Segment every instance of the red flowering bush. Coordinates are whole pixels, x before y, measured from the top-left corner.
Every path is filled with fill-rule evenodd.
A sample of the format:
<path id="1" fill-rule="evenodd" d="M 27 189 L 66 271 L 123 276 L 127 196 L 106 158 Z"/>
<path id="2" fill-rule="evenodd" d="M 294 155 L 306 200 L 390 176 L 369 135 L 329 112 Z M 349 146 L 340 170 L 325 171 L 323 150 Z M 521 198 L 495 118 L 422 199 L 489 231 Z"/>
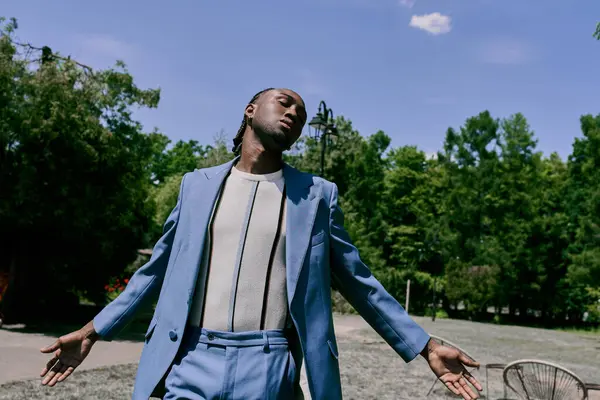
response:
<path id="1" fill-rule="evenodd" d="M 106 297 L 109 302 L 115 299 L 120 294 L 125 290 L 125 288 L 129 281 L 129 279 L 125 278 L 124 279 L 120 278 L 112 278 L 108 284 L 104 286 Z"/>

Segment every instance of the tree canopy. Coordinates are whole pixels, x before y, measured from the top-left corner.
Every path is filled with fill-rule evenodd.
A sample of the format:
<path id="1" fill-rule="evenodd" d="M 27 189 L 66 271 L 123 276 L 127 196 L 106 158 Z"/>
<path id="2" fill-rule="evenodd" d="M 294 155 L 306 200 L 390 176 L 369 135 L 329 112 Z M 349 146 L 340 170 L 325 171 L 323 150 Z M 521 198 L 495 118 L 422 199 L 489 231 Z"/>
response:
<path id="1" fill-rule="evenodd" d="M 6 314 L 30 315 L 35 309 L 40 313 L 61 303 L 76 300 L 75 293 L 84 293 L 92 299 L 102 300 L 104 282 L 120 270 L 135 256 L 134 250 L 144 244 L 151 224 L 154 205 L 147 199 L 150 187 L 147 167 L 153 158 L 154 137 L 143 133 L 141 124 L 131 118 L 131 107 L 157 107 L 160 91 L 139 89 L 122 63 L 109 70 L 94 71 L 44 47 L 40 49 L 14 42 L 13 38 L 16 22 L 3 20 L 0 30 L 0 246 L 3 264 L 11 268 L 11 280 L 2 308 L 16 310 Z"/>

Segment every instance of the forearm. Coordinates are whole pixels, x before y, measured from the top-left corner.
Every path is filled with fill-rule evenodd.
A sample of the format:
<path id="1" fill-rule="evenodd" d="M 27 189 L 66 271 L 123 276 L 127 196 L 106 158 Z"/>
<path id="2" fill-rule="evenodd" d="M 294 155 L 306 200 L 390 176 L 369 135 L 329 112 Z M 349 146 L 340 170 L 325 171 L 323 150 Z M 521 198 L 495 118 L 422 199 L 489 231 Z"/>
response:
<path id="1" fill-rule="evenodd" d="M 356 274 L 344 269 L 338 271 L 339 277 L 333 278 L 344 297 L 348 300 L 371 327 L 407 362 L 411 361 L 425 350 L 432 342 L 429 336 L 406 312 L 394 297 L 390 295 L 376 278 L 368 273 L 368 269 L 362 265 L 361 272 Z"/>

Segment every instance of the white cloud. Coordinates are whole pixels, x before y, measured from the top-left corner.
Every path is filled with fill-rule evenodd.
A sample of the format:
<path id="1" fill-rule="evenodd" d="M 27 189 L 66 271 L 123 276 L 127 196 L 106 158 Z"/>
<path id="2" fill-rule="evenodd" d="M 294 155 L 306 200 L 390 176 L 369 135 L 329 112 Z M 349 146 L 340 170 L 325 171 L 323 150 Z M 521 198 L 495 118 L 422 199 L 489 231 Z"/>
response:
<path id="1" fill-rule="evenodd" d="M 437 35 L 449 33 L 451 30 L 451 17 L 436 12 L 431 14 L 419 15 L 413 15 L 409 24 L 409 26 L 419 29 L 424 30 L 433 35 Z"/>
<path id="2" fill-rule="evenodd" d="M 533 49 L 530 45 L 523 41 L 515 39 L 502 38 L 485 41 L 481 44 L 479 50 L 479 58 L 481 62 L 492 64 L 509 65 L 521 65 L 530 62 L 533 58 L 535 53 Z"/>
<path id="3" fill-rule="evenodd" d="M 416 2 L 416 0 L 399 0 L 399 4 L 402 6 L 409 8 L 412 8 Z"/>

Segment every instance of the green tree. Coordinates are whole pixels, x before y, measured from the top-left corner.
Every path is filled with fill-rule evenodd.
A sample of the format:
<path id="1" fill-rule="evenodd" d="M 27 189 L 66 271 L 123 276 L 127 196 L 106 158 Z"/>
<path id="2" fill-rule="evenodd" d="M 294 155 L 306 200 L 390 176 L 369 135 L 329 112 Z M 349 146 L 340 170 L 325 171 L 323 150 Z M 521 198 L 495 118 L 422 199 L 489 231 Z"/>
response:
<path id="1" fill-rule="evenodd" d="M 437 165 L 435 160 L 426 160 L 425 153 L 412 146 L 405 146 L 390 150 L 386 158 L 385 190 L 381 204 L 383 215 L 382 222 L 386 235 L 382 245 L 386 268 L 382 277 L 391 293 L 399 299 L 405 300 L 405 289 L 408 278 L 412 284 L 411 308 L 412 312 L 423 312 L 432 300 L 433 281 L 434 277 L 442 278 L 443 269 L 434 237 L 428 235 L 434 232 L 428 229 L 428 225 L 435 220 L 438 190 L 435 186 L 436 172 L 429 170 Z"/>
<path id="2" fill-rule="evenodd" d="M 19 45 L 13 41 L 16 21 L 1 20 L 0 31 L 0 249 L 2 267 L 10 269 L 10 284 L 1 306 L 8 320 L 27 319 L 39 315 L 55 315 L 49 312 L 65 303 L 76 304 L 79 292 L 96 301 L 103 301 L 103 287 L 109 277 L 118 274 L 135 256 L 135 250 L 145 241 L 154 207 L 148 199 L 149 181 L 147 166 L 153 155 L 153 142 L 131 115 L 131 107 L 156 107 L 160 91 L 139 89 L 122 63 L 109 70 L 95 71 L 46 48 L 38 49 L 27 44 Z"/>
<path id="3" fill-rule="evenodd" d="M 459 131 L 449 128 L 447 132 L 444 147 L 444 152 L 439 154 L 439 160 L 445 170 L 444 179 L 443 213 L 439 221 L 439 228 L 442 254 L 449 287 L 461 286 L 468 270 L 471 266 L 489 265 L 495 268 L 506 261 L 504 252 L 499 252 L 496 240 L 491 235 L 491 222 L 488 216 L 490 197 L 495 182 L 494 177 L 499 166 L 498 144 L 500 124 L 486 111 L 475 117 L 469 118 Z M 464 300 L 458 292 L 447 292 L 450 302 L 456 304 Z M 486 308 L 486 304 L 479 304 L 476 308 L 480 311 Z"/>
<path id="4" fill-rule="evenodd" d="M 203 147 L 204 150 L 202 155 L 194 156 L 194 163 L 191 165 L 185 161 L 191 159 L 190 153 L 184 153 L 185 155 L 181 161 L 174 160 L 173 165 L 179 165 L 179 168 L 174 168 L 172 173 L 164 178 L 162 182 L 155 186 L 152 190 L 151 198 L 156 208 L 154 215 L 154 228 L 152 236 L 152 241 L 156 241 L 161 235 L 161 227 L 175 205 L 178 197 L 181 181 L 184 174 L 198 168 L 206 168 L 222 164 L 234 158 L 233 153 L 228 150 L 226 143 L 226 138 L 225 133 L 221 132 L 214 136 L 214 144 Z M 175 158 L 175 154 L 182 154 L 174 152 L 170 154 Z"/>
<path id="5" fill-rule="evenodd" d="M 204 168 L 222 164 L 230 160 L 234 157 L 233 153 L 227 149 L 227 138 L 223 130 L 214 136 L 214 141 L 213 145 L 200 145 L 198 141 L 194 140 L 185 141 L 181 140 L 177 142 L 169 149 L 170 139 L 165 135 L 155 132 L 151 135 L 154 145 L 154 156 L 150 165 L 150 170 L 154 184 L 160 185 L 173 176 L 181 176 L 187 172 L 192 171 L 196 168 Z"/>
<path id="6" fill-rule="evenodd" d="M 537 281 L 539 286 L 536 290 L 538 296 L 533 304 L 528 304 L 529 307 L 539 310 L 544 323 L 551 324 L 563 312 L 565 295 L 560 289 L 567 271 L 567 265 L 566 250 L 571 240 L 568 227 L 569 222 L 565 209 L 565 187 L 568 178 L 566 165 L 555 152 L 554 153 L 542 160 L 541 175 L 537 187 L 537 194 L 534 200 L 537 210 L 533 217 L 526 246 L 529 253 L 529 262 L 537 273 Z"/>
<path id="7" fill-rule="evenodd" d="M 422 187 L 428 183 L 428 165 L 424 153 L 412 145 L 391 150 L 387 157 L 388 167 L 385 177 L 385 200 L 382 205 L 384 212 L 384 219 L 387 226 L 386 251 L 388 258 L 396 264 L 405 266 L 410 269 L 417 269 L 426 256 L 424 249 L 424 237 L 423 226 L 418 222 L 423 211 L 420 203 L 423 199 Z"/>
<path id="8" fill-rule="evenodd" d="M 448 286 L 447 296 L 454 303 L 465 302 L 469 313 L 485 314 L 491 305 L 498 310 L 507 304 L 512 314 L 526 315 L 528 308 L 540 300 L 541 278 L 544 266 L 532 258 L 529 246 L 534 218 L 536 213 L 543 168 L 541 154 L 535 152 L 536 140 L 523 115 L 518 114 L 502 120 L 493 119 L 488 112 L 484 112 L 467 120 L 459 132 L 449 128 L 440 161 L 445 171 L 445 195 L 441 197 L 441 218 L 436 229 L 441 238 L 441 246 Z M 473 279 L 487 284 L 474 291 L 468 283 Z"/>
<path id="9" fill-rule="evenodd" d="M 542 195 L 538 189 L 541 187 L 542 170 L 541 153 L 535 151 L 537 142 L 524 116 L 518 113 L 502 121 L 499 141 L 500 157 L 497 173 L 494 178 L 497 183 L 490 194 L 488 216 L 491 228 L 490 233 L 498 241 L 506 258 L 497 263 L 501 266 L 495 299 L 499 302 L 509 305 L 511 311 L 518 311 L 522 319 L 527 316 L 529 307 L 537 310 L 541 296 L 541 280 L 544 274 L 543 266 L 536 258 L 532 258 L 528 240 L 532 233 L 532 223 L 539 210 L 538 200 Z"/>
<path id="10" fill-rule="evenodd" d="M 235 157 L 232 151 L 228 148 L 227 143 L 228 143 L 226 134 L 222 130 L 213 137 L 213 145 L 207 146 L 203 157 L 199 158 L 197 162 L 197 168 L 207 168 L 225 163 L 231 160 Z"/>
<path id="11" fill-rule="evenodd" d="M 152 134 L 152 138 L 154 145 L 154 156 L 150 167 L 153 181 L 156 185 L 162 183 L 169 177 L 175 175 L 180 175 L 197 167 L 198 163 L 205 158 L 209 150 L 208 146 L 200 145 L 198 141 L 194 140 L 185 141 L 181 140 L 177 141 L 172 147 L 168 147 L 171 142 L 166 136 L 156 132 Z"/>
<path id="12" fill-rule="evenodd" d="M 564 282 L 564 294 L 568 295 L 569 303 L 566 307 L 567 314 L 571 319 L 578 320 L 582 315 L 583 311 L 593 304 L 597 305 L 600 298 L 595 297 L 599 288 L 600 276 L 600 116 L 584 115 L 581 119 L 582 138 L 577 138 L 573 146 L 573 150 L 568 162 L 568 182 L 566 190 L 567 206 L 572 241 L 568 249 L 570 263 L 566 282 Z"/>

